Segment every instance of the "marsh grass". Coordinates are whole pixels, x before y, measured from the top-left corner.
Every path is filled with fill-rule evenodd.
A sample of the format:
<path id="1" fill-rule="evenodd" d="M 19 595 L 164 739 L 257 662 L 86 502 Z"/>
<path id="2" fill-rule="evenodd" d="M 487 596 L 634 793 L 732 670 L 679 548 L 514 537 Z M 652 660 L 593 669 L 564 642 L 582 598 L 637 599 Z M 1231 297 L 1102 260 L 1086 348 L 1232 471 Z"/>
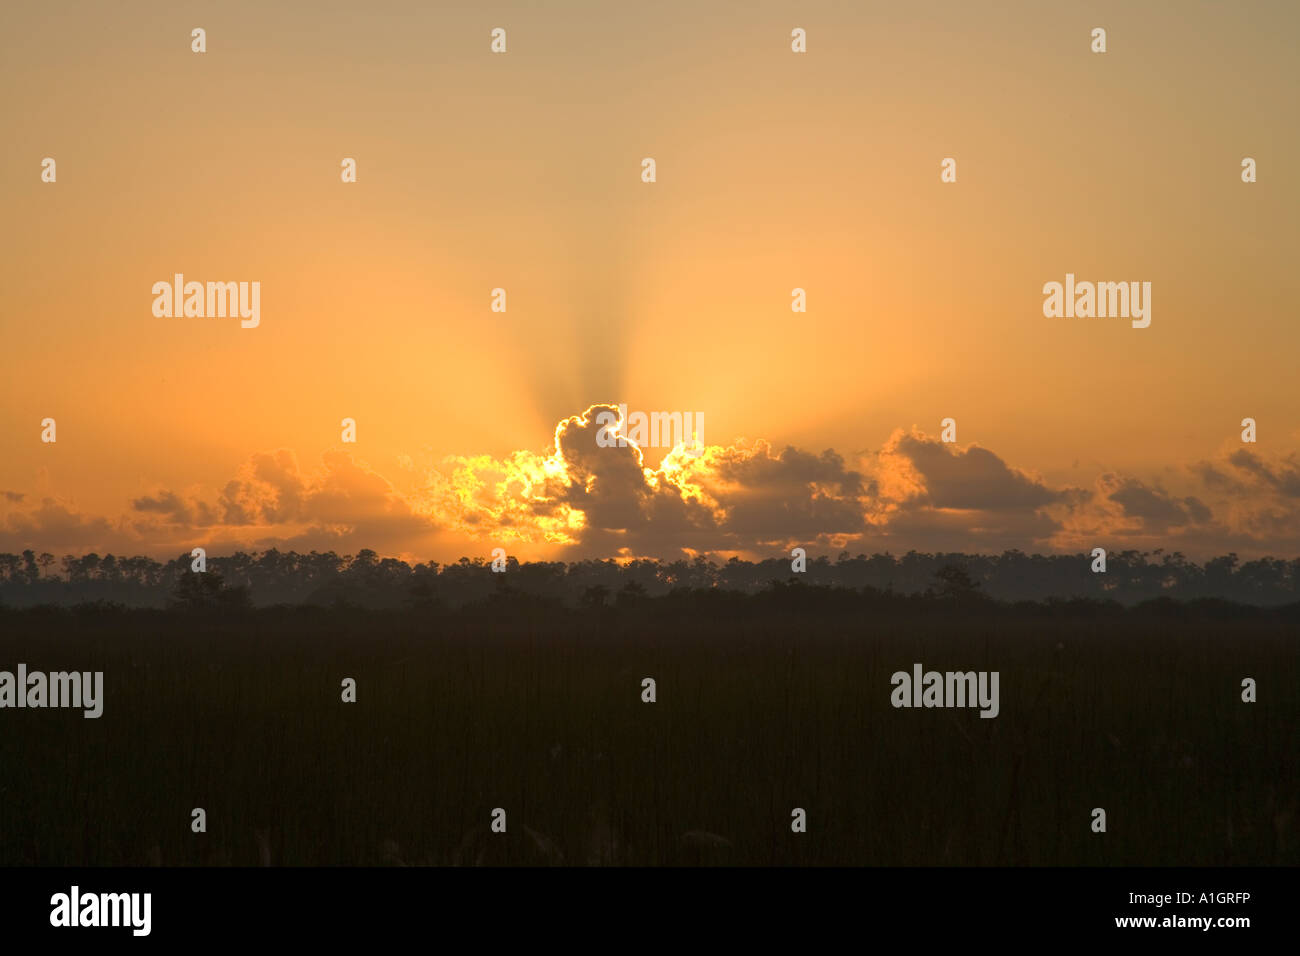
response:
<path id="1" fill-rule="evenodd" d="M 916 604 L 858 614 L 852 607 L 777 609 L 755 603 L 679 600 L 585 609 L 498 604 L 436 614 L 291 607 L 207 615 L 104 609 L 0 612 L 0 668 L 103 670 L 105 716 L 86 721 L 78 711 L 0 710 L 0 864 L 317 865 L 321 864 L 1136 865 L 1296 864 L 1298 666 L 1294 621 L 1285 615 L 1128 612 L 1097 615 L 988 605 L 964 611 Z M 976 710 L 893 709 L 889 676 L 919 661 L 928 668 L 1001 671 L 1001 715 L 981 720 Z M 494 807 L 508 810 L 506 835 L 487 830 Z M 1239 699 L 1245 675 L 1259 681 L 1259 703 Z M 358 680 L 358 703 L 340 702 L 342 678 Z M 1108 833 L 1090 832 L 1093 807 L 1107 809 Z M 807 810 L 808 833 L 789 831 L 793 807 Z M 641 678 L 657 680 L 657 703 L 641 702 Z M 193 807 L 207 810 L 207 833 L 189 830 Z"/>

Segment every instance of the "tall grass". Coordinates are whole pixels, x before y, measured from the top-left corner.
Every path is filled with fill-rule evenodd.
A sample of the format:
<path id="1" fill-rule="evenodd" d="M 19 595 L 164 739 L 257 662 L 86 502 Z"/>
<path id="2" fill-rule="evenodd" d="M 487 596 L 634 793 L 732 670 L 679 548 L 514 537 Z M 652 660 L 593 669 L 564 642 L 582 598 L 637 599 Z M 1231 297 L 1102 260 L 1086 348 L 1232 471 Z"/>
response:
<path id="1" fill-rule="evenodd" d="M 86 721 L 78 711 L 0 710 L 0 864 L 734 864 L 739 865 L 1296 864 L 1298 680 L 1295 627 L 1282 618 L 1123 613 L 1098 617 L 987 607 L 971 612 L 801 610 L 645 602 L 635 609 L 483 608 L 431 613 L 286 608 L 207 616 L 145 611 L 9 611 L 0 616 L 0 668 L 104 670 L 104 716 Z M 1001 671 L 1001 715 L 989 720 L 970 710 L 892 709 L 890 675 L 919 661 L 929 669 Z M 1239 682 L 1247 675 L 1259 681 L 1259 703 L 1242 703 Z M 489 832 L 490 812 L 507 810 L 507 834 Z M 1092 808 L 1106 809 L 1108 833 L 1090 832 Z M 341 703 L 340 681 L 357 680 L 358 703 Z M 794 807 L 808 811 L 808 833 L 790 832 Z M 641 702 L 641 678 L 657 680 L 657 703 Z M 194 807 L 207 810 L 207 833 L 190 832 Z"/>

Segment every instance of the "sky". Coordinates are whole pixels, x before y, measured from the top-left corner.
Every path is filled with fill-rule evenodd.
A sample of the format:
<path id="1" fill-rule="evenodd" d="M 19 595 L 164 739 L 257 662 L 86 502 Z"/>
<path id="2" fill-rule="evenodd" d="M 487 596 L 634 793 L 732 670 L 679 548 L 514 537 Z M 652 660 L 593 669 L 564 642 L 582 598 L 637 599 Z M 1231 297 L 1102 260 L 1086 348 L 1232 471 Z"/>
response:
<path id="1" fill-rule="evenodd" d="M 1300 8 L 1291 2 L 1130 3 L 282 3 L 27 4 L 0 9 L 0 102 L 8 146 L 1 154 L 0 549 L 155 555 L 277 546 L 447 561 L 504 548 L 520 560 L 816 552 L 1167 550 L 1193 555 L 1300 555 L 1300 389 L 1296 389 L 1300 60 L 1293 53 Z M 629 410 L 698 412 L 703 452 L 598 445 L 595 415 L 623 403 Z M 260 320 L 155 315 L 153 285 L 179 273 L 189 280 L 259 282 Z M 1044 284 L 1078 280 L 1150 283 L 1151 321 L 1044 316 Z M 1242 182 L 1242 158 L 1256 160 L 1257 182 Z M 193 28 L 206 30 L 206 53 L 191 51 Z M 341 181 L 343 158 L 356 159 L 356 182 Z M 793 289 L 805 289 L 807 312 L 791 312 Z M 956 182 L 940 181 L 943 159 L 956 160 Z M 1094 27 L 1106 29 L 1106 53 L 1092 52 Z M 490 50 L 495 27 L 506 30 L 506 53 Z M 793 29 L 806 30 L 806 53 L 791 50 Z M 342 419 L 356 421 L 356 442 L 342 441 Z M 1256 442 L 1242 442 L 1244 418 L 1256 420 Z M 44 158 L 56 160 L 56 181 L 41 181 Z"/>

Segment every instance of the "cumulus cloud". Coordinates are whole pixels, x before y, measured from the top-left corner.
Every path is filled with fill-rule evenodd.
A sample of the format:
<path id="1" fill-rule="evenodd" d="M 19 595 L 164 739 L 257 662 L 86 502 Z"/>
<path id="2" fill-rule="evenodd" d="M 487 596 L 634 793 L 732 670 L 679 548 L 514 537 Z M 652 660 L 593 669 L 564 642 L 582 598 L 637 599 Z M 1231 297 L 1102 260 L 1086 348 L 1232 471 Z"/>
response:
<path id="1" fill-rule="evenodd" d="M 1222 528 L 1223 540 L 1242 552 L 1270 549 L 1282 553 L 1300 553 L 1300 460 L 1295 452 L 1267 454 L 1237 446 L 1221 452 L 1215 459 L 1194 464 L 1188 470 L 1201 484 L 1209 507 Z M 1221 550 L 1229 550 L 1226 543 Z"/>
<path id="2" fill-rule="evenodd" d="M 187 501 L 173 492 L 164 490 L 153 496 L 143 496 L 132 501 L 132 507 L 135 511 L 150 514 L 156 514 L 166 521 L 185 527 L 207 527 L 216 523 L 215 511 L 201 501 Z"/>
<path id="3" fill-rule="evenodd" d="M 429 483 L 435 510 L 467 529 L 484 528 L 521 540 L 543 540 L 570 546 L 575 554 L 679 555 L 683 553 L 746 551 L 788 542 L 850 537 L 863 531 L 867 481 L 831 450 L 816 456 L 791 447 L 776 452 L 764 441 L 705 447 L 693 458 L 681 446 L 667 454 L 656 469 L 646 467 L 643 451 L 634 444 L 602 446 L 597 442 L 599 413 L 619 411 L 613 405 L 595 405 L 557 425 L 553 445 L 544 456 L 519 451 L 506 460 L 457 457 L 446 461 L 452 473 L 434 472 Z"/>
<path id="4" fill-rule="evenodd" d="M 974 445 L 964 448 L 921 433 L 896 430 L 870 462 L 873 480 L 878 492 L 869 515 L 879 549 L 996 551 L 1045 547 L 1062 528 L 1061 515 L 1088 498 L 1088 492 L 1074 488 L 1052 488 L 1031 473 L 1011 466 L 990 450 Z"/>
<path id="5" fill-rule="evenodd" d="M 84 515 L 68 500 L 48 495 L 26 508 L 8 510 L 0 520 L 0 551 L 19 552 L 28 548 L 38 551 L 92 550 L 106 541 L 122 538 L 119 526 L 103 517 Z M 26 496 L 7 493 L 6 498 L 9 502 L 22 503 Z"/>
<path id="6" fill-rule="evenodd" d="M 1052 490 L 1025 472 L 1010 467 L 992 451 L 973 445 L 963 450 L 954 445 L 913 433 L 900 432 L 895 433 L 883 449 L 882 458 L 901 459 L 914 470 L 918 479 L 912 482 L 913 499 L 938 508 L 996 512 L 1033 511 L 1046 505 L 1064 500 L 1068 493 L 1063 490 Z"/>
<path id="7" fill-rule="evenodd" d="M 1235 451 L 1227 457 L 1228 463 L 1264 487 L 1270 489 L 1278 495 L 1287 498 L 1300 498 L 1300 467 L 1294 453 L 1271 463 L 1267 462 L 1257 453 L 1244 448 Z"/>
<path id="8" fill-rule="evenodd" d="M 402 539 L 429 533 L 435 526 L 430 516 L 420 514 L 380 474 L 341 451 L 326 452 L 316 470 L 303 470 L 293 452 L 284 449 L 252 455 L 211 501 L 197 492 L 184 496 L 168 489 L 133 500 L 132 508 L 147 518 L 134 526 L 144 534 L 156 534 L 164 524 L 179 533 L 208 534 L 250 542 L 304 545 L 401 548 Z"/>
<path id="9" fill-rule="evenodd" d="M 7 490 L 0 499 L 0 548 L 138 551 L 177 554 L 200 542 L 212 549 L 246 547 L 359 550 L 449 559 L 504 544 L 514 555 L 560 557 L 723 555 L 769 556 L 799 545 L 815 550 L 1088 551 L 1094 546 L 1179 549 L 1197 554 L 1300 552 L 1300 465 L 1295 454 L 1270 456 L 1236 447 L 1156 479 L 1104 472 L 1087 488 L 1057 487 L 980 446 L 957 446 L 917 432 L 897 430 L 878 451 L 847 459 L 835 450 L 813 451 L 756 440 L 706 446 L 694 458 L 679 446 L 652 468 L 636 444 L 601 446 L 597 415 L 618 410 L 614 405 L 595 405 L 556 424 L 548 447 L 495 457 L 452 455 L 426 471 L 413 489 L 401 493 L 385 476 L 343 451 L 330 451 L 308 469 L 287 449 L 255 453 L 230 478 L 210 489 L 158 489 L 135 498 L 117 519 L 84 515 L 70 501 Z"/>
<path id="10" fill-rule="evenodd" d="M 1100 483 L 1106 490 L 1106 499 L 1120 506 L 1125 517 L 1136 519 L 1144 530 L 1162 532 L 1176 526 L 1208 523 L 1211 518 L 1210 509 L 1195 497 L 1179 497 L 1171 494 L 1158 486 L 1149 486 L 1136 478 L 1105 475 Z"/>
<path id="11" fill-rule="evenodd" d="M 539 537 L 570 546 L 575 554 L 677 556 L 694 553 L 768 554 L 796 545 L 827 548 L 894 546 L 898 538 L 956 548 L 1016 546 L 1047 541 L 1060 525 L 1044 510 L 1051 505 L 1066 507 L 1083 493 L 1075 489 L 1053 489 L 980 447 L 959 449 L 919 434 L 897 432 L 874 459 L 852 465 L 833 449 L 815 453 L 788 445 L 779 449 L 762 440 L 707 447 L 695 458 L 676 448 L 654 469 L 646 467 L 642 451 L 634 446 L 602 447 L 596 440 L 600 412 L 618 412 L 613 405 L 597 405 L 558 424 L 549 455 L 518 453 L 506 460 L 459 458 L 449 460 L 451 476 L 436 471 L 430 483 L 438 514 L 452 515 L 461 527 L 504 529 L 522 541 Z"/>

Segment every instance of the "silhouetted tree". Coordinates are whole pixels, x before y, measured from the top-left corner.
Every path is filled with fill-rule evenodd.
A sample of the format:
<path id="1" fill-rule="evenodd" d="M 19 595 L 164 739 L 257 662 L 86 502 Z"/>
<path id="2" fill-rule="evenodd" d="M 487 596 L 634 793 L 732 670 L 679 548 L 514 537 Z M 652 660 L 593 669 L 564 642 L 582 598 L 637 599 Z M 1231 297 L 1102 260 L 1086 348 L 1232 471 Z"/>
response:
<path id="1" fill-rule="evenodd" d="M 236 609 L 252 606 L 248 589 L 241 587 L 226 587 L 220 574 L 214 570 L 201 573 L 186 573 L 179 578 L 173 591 L 173 607 L 188 610 Z"/>
<path id="2" fill-rule="evenodd" d="M 591 608 L 594 607 L 604 607 L 609 594 L 609 589 L 603 585 L 593 585 L 585 590 L 582 597 L 582 606 Z"/>
<path id="3" fill-rule="evenodd" d="M 454 564 L 411 564 L 364 549 L 354 557 L 328 552 L 237 552 L 228 556 L 209 556 L 207 574 L 216 574 L 223 586 L 199 585 L 188 551 L 163 563 L 151 558 L 91 554 L 62 557 L 62 574 L 52 572 L 49 555 L 28 549 L 20 555 L 0 553 L 0 598 L 12 607 L 113 601 L 132 607 L 207 606 L 219 601 L 241 602 L 237 594 L 256 595 L 260 604 L 346 604 L 375 609 L 478 604 L 488 597 L 517 606 L 540 600 L 582 606 L 601 594 L 601 603 L 622 606 L 679 592 L 679 600 L 697 601 L 705 593 L 769 594 L 772 580 L 799 581 L 805 589 L 781 593 L 780 602 L 839 600 L 832 592 L 959 599 L 980 598 L 1005 602 L 1058 600 L 1105 600 L 1134 605 L 1160 598 L 1182 601 L 1210 598 L 1262 607 L 1300 602 L 1300 559 L 1259 558 L 1242 564 L 1234 553 L 1196 564 L 1180 553 L 1124 551 L 1110 553 L 1107 574 L 1091 574 L 1088 554 L 1028 555 L 1015 549 L 996 556 L 922 552 L 810 558 L 805 573 L 794 574 L 786 554 L 754 562 L 733 558 L 720 565 L 699 556 L 667 562 L 653 559 L 526 562 L 509 557 L 505 574 L 494 573 L 484 558 L 463 558 Z"/>
<path id="4" fill-rule="evenodd" d="M 979 592 L 979 584 L 973 579 L 965 568 L 952 564 L 946 564 L 935 572 L 934 576 L 938 591 L 938 596 L 947 600 L 966 599 L 977 596 Z"/>
<path id="5" fill-rule="evenodd" d="M 627 581 L 617 594 L 616 601 L 617 606 L 625 609 L 634 606 L 646 597 L 646 588 L 633 578 Z"/>

